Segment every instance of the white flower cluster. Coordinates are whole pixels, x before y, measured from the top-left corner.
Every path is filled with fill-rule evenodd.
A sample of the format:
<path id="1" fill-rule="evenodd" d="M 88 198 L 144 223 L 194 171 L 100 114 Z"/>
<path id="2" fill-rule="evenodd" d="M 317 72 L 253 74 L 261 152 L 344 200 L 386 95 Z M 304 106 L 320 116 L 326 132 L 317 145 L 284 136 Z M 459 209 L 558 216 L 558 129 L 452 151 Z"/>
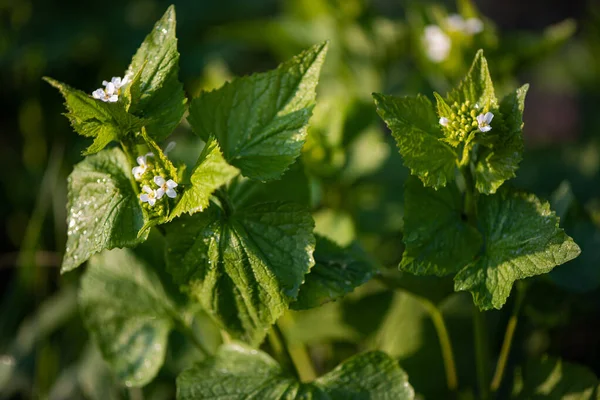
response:
<path id="1" fill-rule="evenodd" d="M 155 155 L 151 152 L 150 152 L 145 155 L 137 157 L 136 161 L 137 161 L 138 165 L 132 169 L 132 173 L 134 176 L 135 180 L 140 180 L 145 172 L 146 172 L 148 168 L 147 159 L 148 157 L 152 157 Z"/>
<path id="2" fill-rule="evenodd" d="M 438 25 L 427 25 L 424 29 L 422 40 L 427 57 L 434 63 L 440 63 L 447 59 L 451 49 L 452 41 L 449 35 Z M 445 23 L 449 32 L 459 32 L 470 36 L 481 32 L 484 28 L 483 22 L 477 18 L 470 18 L 465 20 L 463 17 L 457 14 L 452 14 L 446 18 Z"/>
<path id="3" fill-rule="evenodd" d="M 100 100 L 104 102 L 117 102 L 119 93 L 121 88 L 127 85 L 130 81 L 129 77 L 125 76 L 122 80 L 120 77 L 113 77 L 110 82 L 106 81 L 101 82 L 105 88 L 100 88 L 92 92 L 92 96 L 96 99 Z"/>
<path id="4" fill-rule="evenodd" d="M 158 187 L 158 189 L 153 189 L 146 185 L 141 188 L 144 193 L 140 194 L 140 200 L 142 203 L 147 202 L 150 206 L 154 206 L 157 200 L 161 199 L 165 194 L 170 198 L 175 198 L 177 194 L 174 188 L 179 185 L 174 181 L 172 179 L 166 180 L 161 176 L 155 176 L 153 180 Z"/>

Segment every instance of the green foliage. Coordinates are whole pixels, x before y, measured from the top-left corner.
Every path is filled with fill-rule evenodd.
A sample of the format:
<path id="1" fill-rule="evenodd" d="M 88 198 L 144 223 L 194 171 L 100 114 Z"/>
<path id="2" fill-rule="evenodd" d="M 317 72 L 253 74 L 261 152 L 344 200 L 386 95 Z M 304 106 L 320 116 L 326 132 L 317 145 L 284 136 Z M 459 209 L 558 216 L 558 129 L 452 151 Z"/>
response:
<path id="1" fill-rule="evenodd" d="M 206 141 L 210 135 L 215 135 L 227 161 L 241 170 L 243 175 L 254 179 L 265 180 L 278 179 L 300 154 L 302 146 L 306 140 L 307 126 L 314 105 L 318 78 L 327 50 L 327 42 L 315 46 L 279 66 L 276 70 L 235 80 L 214 91 L 203 93 L 191 102 L 189 121 L 195 133 Z"/>
<path id="2" fill-rule="evenodd" d="M 296 302 L 292 303 L 291 308 L 298 310 L 312 308 L 342 297 L 370 279 L 374 272 L 374 268 L 356 244 L 347 248 L 343 248 L 323 237 L 317 235 L 314 255 L 315 263 L 302 286 Z"/>
<path id="3" fill-rule="evenodd" d="M 177 379 L 177 400 L 200 399 L 211 399 L 225 397 L 232 399 L 320 399 L 324 400 L 343 399 L 396 399 L 401 400 L 414 398 L 414 391 L 408 383 L 406 374 L 393 359 L 381 352 L 371 352 L 357 355 L 344 362 L 332 371 L 310 383 L 300 383 L 293 377 L 285 373 L 277 363 L 265 353 L 237 344 L 232 344 L 222 348 L 216 356 L 183 372 Z"/>
<path id="4" fill-rule="evenodd" d="M 131 182 L 131 169 L 128 159 L 120 149 L 113 148 L 88 157 L 83 161 L 76 165 L 68 180 L 68 235 L 66 249 L 62 264 L 61 272 L 66 272 L 76 268 L 93 255 L 105 249 L 134 246 L 145 240 L 147 235 L 137 236 L 145 221 L 145 217 Z"/>
<path id="5" fill-rule="evenodd" d="M 163 16 L 155 25 L 133 57 L 126 74 L 133 77 L 139 74 L 139 84 L 132 86 L 129 112 L 149 120 L 146 126 L 149 135 L 156 141 L 162 141 L 171 134 L 182 118 L 185 111 L 186 100 L 182 84 L 178 81 L 179 65 L 179 55 L 177 48 L 175 7 L 171 5 Z"/>
<path id="6" fill-rule="evenodd" d="M 154 378 L 163 363 L 166 354 L 168 334 L 174 324 L 172 316 L 175 312 L 175 307 L 166 293 L 156 272 L 130 250 L 119 249 L 101 253 L 90 260 L 89 266 L 82 279 L 79 297 L 82 316 L 88 329 L 98 346 L 104 358 L 110 365 L 116 376 L 128 386 L 143 386 Z"/>
<path id="7" fill-rule="evenodd" d="M 86 155 L 97 153 L 113 141 L 118 141 L 127 135 L 139 129 L 145 124 L 144 120 L 127 113 L 122 104 L 116 103 L 107 103 L 94 99 L 85 93 L 50 78 L 45 78 L 46 81 L 60 91 L 64 98 L 68 113 L 65 114 L 71 123 L 71 125 L 76 132 L 83 136 L 94 138 L 94 143 L 83 153 Z"/>
<path id="8" fill-rule="evenodd" d="M 511 398 L 516 399 L 529 399 L 533 400 L 542 399 L 596 400 L 600 394 L 600 383 L 594 373 L 584 367 L 563 361 L 553 357 L 545 356 L 540 359 L 529 361 L 525 366 L 518 369 L 515 374 L 515 381 Z"/>
<path id="9" fill-rule="evenodd" d="M 187 286 L 187 291 L 233 336 L 255 345 L 263 339 L 267 330 L 297 297 L 305 275 L 314 265 L 313 255 L 315 240 L 312 231 L 314 224 L 310 215 L 304 208 L 291 203 L 265 203 L 231 211 L 225 203 L 223 210 L 214 204 L 202 213 L 177 219 L 167 226 L 167 255 L 168 269 L 178 284 Z"/>

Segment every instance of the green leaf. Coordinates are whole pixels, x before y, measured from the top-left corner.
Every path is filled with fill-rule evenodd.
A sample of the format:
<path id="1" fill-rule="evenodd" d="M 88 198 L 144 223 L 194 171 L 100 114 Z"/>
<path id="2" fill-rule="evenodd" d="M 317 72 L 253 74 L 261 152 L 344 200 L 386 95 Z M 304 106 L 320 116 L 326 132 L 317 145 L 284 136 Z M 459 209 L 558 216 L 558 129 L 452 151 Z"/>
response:
<path id="1" fill-rule="evenodd" d="M 209 204 L 210 195 L 218 188 L 239 174 L 239 170 L 226 162 L 223 157 L 218 144 L 212 136 L 205 146 L 197 161 L 196 165 L 191 173 L 189 185 L 184 185 L 185 189 L 181 195 L 179 200 L 169 216 L 168 221 L 185 213 L 191 214 L 201 211 L 206 208 Z"/>
<path id="2" fill-rule="evenodd" d="M 85 151 L 83 155 L 97 153 L 112 141 L 116 141 L 127 134 L 141 128 L 145 121 L 127 113 L 121 102 L 109 103 L 98 100 L 83 92 L 50 78 L 43 78 L 51 85 L 59 90 L 65 99 L 65 105 L 68 111 L 65 115 L 69 119 L 74 130 L 81 135 L 94 138 L 93 144 Z"/>
<path id="3" fill-rule="evenodd" d="M 365 254 L 361 252 L 357 244 L 348 248 L 343 248 L 323 237 L 318 236 L 314 255 L 315 263 L 300 290 L 297 301 L 291 304 L 291 308 L 296 310 L 309 309 L 340 298 L 366 282 L 371 278 L 375 271 L 374 267 L 367 259 Z"/>
<path id="4" fill-rule="evenodd" d="M 310 383 L 300 383 L 294 378 L 286 374 L 272 358 L 263 352 L 237 344 L 231 344 L 221 348 L 215 357 L 197 365 L 181 373 L 177 379 L 177 400 L 190 400 L 227 398 L 232 400 L 243 399 L 267 399 L 274 400 L 314 399 L 329 400 L 342 399 L 355 400 L 364 399 L 379 400 L 388 399 L 401 400 L 414 398 L 414 392 L 407 380 L 407 376 L 393 359 L 381 352 L 369 352 L 352 357 L 324 376 Z"/>
<path id="5" fill-rule="evenodd" d="M 103 356 L 119 379 L 129 386 L 141 386 L 151 381 L 157 373 L 163 363 L 166 351 L 168 334 L 173 326 L 172 316 L 174 307 L 166 293 L 155 271 L 140 259 L 135 256 L 131 250 L 119 249 L 111 251 L 105 251 L 91 259 L 87 270 L 82 279 L 79 298 L 82 315 L 87 328 L 91 333 Z"/>
<path id="6" fill-rule="evenodd" d="M 540 360 L 530 360 L 524 368 L 516 368 L 515 381 L 511 398 L 518 400 L 558 399 L 573 400 L 597 400 L 600 395 L 600 383 L 592 371 L 585 367 L 576 364 L 568 363 L 553 357 L 544 356 Z"/>
<path id="7" fill-rule="evenodd" d="M 130 112 L 150 120 L 146 127 L 149 135 L 155 140 L 159 142 L 169 136 L 181 120 L 185 111 L 186 100 L 182 85 L 178 78 L 179 68 L 179 55 L 177 48 L 175 9 L 172 4 L 148 35 L 134 56 L 127 72 L 132 77 L 140 73 L 139 84 L 130 90 L 131 100 Z"/>
<path id="8" fill-rule="evenodd" d="M 63 273 L 76 268 L 94 254 L 104 249 L 133 246 L 144 241 L 147 235 L 138 238 L 138 233 L 144 224 L 144 215 L 138 198 L 131 181 L 131 167 L 124 153 L 117 147 L 88 157 L 83 161 L 76 165 L 68 180 L 68 235 L 66 249 L 61 269 Z"/>
<path id="9" fill-rule="evenodd" d="M 478 203 L 478 217 L 485 240 L 485 249 L 478 259 L 460 271 L 455 277 L 455 290 L 471 290 L 475 304 L 482 310 L 494 308 L 500 309 L 510 294 L 514 281 L 550 272 L 556 266 L 571 260 L 580 254 L 580 249 L 574 241 L 559 228 L 559 220 L 551 210 L 547 202 L 542 202 L 533 195 L 514 191 L 504 190 L 493 196 L 481 196 Z"/>
<path id="10" fill-rule="evenodd" d="M 276 70 L 237 79 L 212 92 L 205 92 L 191 102 L 189 120 L 194 132 L 206 141 L 210 135 L 215 135 L 227 161 L 241 170 L 242 174 L 250 178 L 261 180 L 277 179 L 299 155 L 306 139 L 307 125 L 314 106 L 318 79 L 327 49 L 327 42 L 313 47 L 279 66 Z"/>
<path id="11" fill-rule="evenodd" d="M 167 226 L 167 265 L 176 282 L 187 286 L 190 293 L 232 336 L 257 345 L 264 337 L 267 330 L 297 297 L 304 276 L 314 264 L 312 253 L 316 242 L 312 233 L 314 225 L 309 213 L 302 207 L 289 203 L 265 203 L 233 211 L 225 204 L 226 213 L 213 204 L 202 213 L 180 217 Z"/>
<path id="12" fill-rule="evenodd" d="M 468 73 L 456 89 L 452 90 L 448 95 L 448 99 L 447 103 L 451 104 L 455 102 L 462 104 L 468 101 L 472 104 L 478 104 L 481 109 L 491 109 L 496 108 L 497 102 L 492 81 L 489 72 L 487 62 L 483 54 L 483 50 L 479 50 L 476 55 Z"/>
<path id="13" fill-rule="evenodd" d="M 480 193 L 493 194 L 507 180 L 514 177 L 522 158 L 523 146 L 522 130 L 523 124 L 523 115 L 525 98 L 529 85 L 524 85 L 514 92 L 504 97 L 500 103 L 498 119 L 499 123 L 494 124 L 494 130 L 498 130 L 497 141 L 492 148 L 483 146 L 481 147 L 474 165 L 474 176 L 476 188 Z"/>
<path id="14" fill-rule="evenodd" d="M 437 190 L 424 187 L 415 177 L 407 180 L 405 188 L 405 202 L 404 235 L 405 250 L 400 266 L 403 270 L 419 275 L 433 275 L 442 276 L 455 273 L 472 261 L 482 245 L 482 238 L 477 229 L 468 223 L 463 213 L 463 198 L 454 184 Z"/>
<path id="15" fill-rule="evenodd" d="M 440 128 L 435 110 L 430 100 L 423 96 L 411 97 L 396 97 L 373 93 L 377 108 L 377 112 L 386 123 L 396 140 L 400 153 L 404 160 L 404 164 L 410 169 L 412 174 L 418 176 L 425 185 L 436 188 L 443 187 L 454 178 L 457 155 L 451 146 L 440 140 L 444 137 Z"/>

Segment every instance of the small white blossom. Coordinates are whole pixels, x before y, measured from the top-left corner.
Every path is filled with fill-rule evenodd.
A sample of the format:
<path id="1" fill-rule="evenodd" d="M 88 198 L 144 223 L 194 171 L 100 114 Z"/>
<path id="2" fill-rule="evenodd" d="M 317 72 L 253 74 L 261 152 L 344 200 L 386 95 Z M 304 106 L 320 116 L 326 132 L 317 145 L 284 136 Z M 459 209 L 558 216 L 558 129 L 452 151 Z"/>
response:
<path id="1" fill-rule="evenodd" d="M 156 202 L 157 199 L 160 198 L 156 190 L 152 190 L 149 186 L 145 185 L 144 185 L 142 189 L 144 193 L 140 194 L 139 198 L 142 203 L 147 202 L 150 206 L 154 206 Z"/>
<path id="2" fill-rule="evenodd" d="M 113 77 L 110 82 L 106 81 L 106 80 L 101 83 L 106 87 L 110 84 L 112 84 L 116 91 L 118 91 L 123 87 L 127 85 L 130 81 L 130 77 L 127 75 L 122 79 L 119 77 Z"/>
<path id="3" fill-rule="evenodd" d="M 463 32 L 466 28 L 466 23 L 462 16 L 458 14 L 451 14 L 445 20 L 449 30 L 454 31 Z"/>
<path id="4" fill-rule="evenodd" d="M 474 35 L 475 34 L 482 32 L 484 28 L 484 24 L 483 23 L 480 19 L 476 18 L 468 18 L 464 23 L 464 31 L 468 34 Z"/>
<path id="5" fill-rule="evenodd" d="M 424 28 L 423 41 L 425 47 L 425 51 L 430 60 L 436 63 L 439 63 L 443 61 L 448 57 L 451 47 L 451 39 L 438 25 L 429 25 Z"/>
<path id="6" fill-rule="evenodd" d="M 488 113 L 478 115 L 477 118 L 478 125 L 481 132 L 487 132 L 491 130 L 492 128 L 490 124 L 494 116 L 492 112 L 486 112 Z"/>
<path id="7" fill-rule="evenodd" d="M 441 117 L 439 120 L 439 124 L 445 127 L 447 126 L 449 122 L 448 118 L 444 117 Z"/>
<path id="8" fill-rule="evenodd" d="M 177 192 L 173 189 L 179 185 L 171 179 L 167 181 L 161 176 L 154 176 L 154 182 L 160 187 L 156 191 L 156 195 L 159 200 L 165 193 L 169 198 L 174 198 L 177 196 Z"/>
<path id="9" fill-rule="evenodd" d="M 96 99 L 100 100 L 104 102 L 118 102 L 118 96 L 116 93 L 115 85 L 111 82 L 107 82 L 105 89 L 100 88 L 92 92 L 92 96 Z"/>
<path id="10" fill-rule="evenodd" d="M 154 157 L 153 153 L 150 152 L 145 155 L 137 157 L 136 161 L 137 161 L 138 165 L 132 169 L 132 173 L 134 176 L 135 180 L 140 180 L 148 168 L 147 159 L 149 157 Z"/>

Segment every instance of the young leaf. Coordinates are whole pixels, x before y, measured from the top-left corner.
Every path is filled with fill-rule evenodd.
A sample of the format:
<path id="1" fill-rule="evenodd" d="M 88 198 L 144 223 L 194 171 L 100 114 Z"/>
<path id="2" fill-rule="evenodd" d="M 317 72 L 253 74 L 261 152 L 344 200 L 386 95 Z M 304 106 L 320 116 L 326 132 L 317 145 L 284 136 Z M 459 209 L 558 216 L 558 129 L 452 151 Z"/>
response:
<path id="1" fill-rule="evenodd" d="M 317 236 L 315 251 L 314 255 L 315 263 L 300 289 L 297 301 L 291 304 L 292 309 L 299 310 L 313 308 L 342 297 L 370 279 L 376 270 L 361 252 L 357 245 L 349 248 L 343 248 L 323 237 Z"/>
<path id="2" fill-rule="evenodd" d="M 516 400 L 559 399 L 571 399 L 590 400 L 597 399 L 600 394 L 600 383 L 592 371 L 580 365 L 565 362 L 553 357 L 544 356 L 540 359 L 529 361 L 524 368 L 517 368 L 513 390 L 511 398 Z"/>
<path id="3" fill-rule="evenodd" d="M 138 233 L 145 221 L 141 206 L 131 181 L 131 167 L 124 153 L 117 147 L 88 157 L 83 161 L 76 165 L 68 180 L 68 235 L 66 249 L 61 269 L 63 273 L 76 268 L 94 254 L 102 250 L 135 245 L 144 241 L 146 236 L 138 237 Z"/>
<path id="4" fill-rule="evenodd" d="M 525 85 L 505 97 L 500 102 L 499 114 L 503 117 L 502 123 L 495 124 L 493 129 L 498 131 L 498 141 L 493 148 L 482 146 L 474 164 L 474 177 L 477 190 L 481 193 L 492 194 L 507 180 L 514 177 L 519 164 L 522 158 L 523 146 L 522 131 L 523 123 L 522 119 L 523 115 L 525 98 L 529 85 Z"/>
<path id="5" fill-rule="evenodd" d="M 65 114 L 70 121 L 74 130 L 81 135 L 94 138 L 94 143 L 83 153 L 86 155 L 96 153 L 101 150 L 112 141 L 118 141 L 120 137 L 139 129 L 143 125 L 145 121 L 130 114 L 125 111 L 123 104 L 117 103 L 109 103 L 98 100 L 83 92 L 50 78 L 45 77 L 45 80 L 60 91 L 64 98 L 68 113 Z"/>
<path id="6" fill-rule="evenodd" d="M 400 153 L 404 160 L 404 164 L 410 169 L 412 174 L 418 176 L 424 185 L 436 188 L 443 187 L 454 178 L 457 155 L 452 147 L 440 140 L 444 137 L 439 125 L 433 105 L 426 97 L 420 95 L 414 98 L 387 96 L 375 93 L 373 95 L 377 108 L 377 112 L 386 123 L 396 140 Z"/>
<path id="7" fill-rule="evenodd" d="M 483 54 L 483 50 L 479 50 L 476 55 L 467 76 L 462 80 L 458 87 L 449 93 L 447 103 L 451 104 L 455 102 L 462 104 L 468 101 L 472 104 L 478 104 L 483 109 L 495 108 L 497 104 L 494 88 L 488 68 L 487 61 Z"/>
<path id="8" fill-rule="evenodd" d="M 136 87 L 130 90 L 131 100 L 130 112 L 150 120 L 146 127 L 149 135 L 158 142 L 169 136 L 181 120 L 185 111 L 186 100 L 182 84 L 178 81 L 179 65 L 179 55 L 177 48 L 175 8 L 171 5 L 146 38 L 134 56 L 127 72 L 132 78 L 139 73 L 140 77 Z"/>
<path id="9" fill-rule="evenodd" d="M 301 383 L 291 376 L 287 375 L 271 357 L 260 351 L 237 344 L 231 344 L 221 348 L 215 357 L 199 364 L 181 373 L 177 379 L 177 400 L 228 398 L 232 400 L 253 399 L 291 400 L 296 399 L 321 399 L 325 400 L 348 399 L 397 400 L 414 399 L 414 391 L 408 382 L 406 374 L 393 359 L 381 352 L 369 352 L 352 357 L 327 374 L 310 383 Z"/>
<path id="10" fill-rule="evenodd" d="M 327 49 L 327 42 L 313 47 L 279 66 L 275 70 L 238 79 L 226 84 L 218 90 L 203 93 L 191 102 L 189 120 L 194 132 L 206 141 L 210 135 L 215 134 L 225 158 L 230 164 L 240 169 L 243 175 L 253 179 L 264 180 L 278 179 L 299 155 L 306 138 L 307 126 L 315 103 L 316 89 L 320 71 Z"/>
<path id="11" fill-rule="evenodd" d="M 454 184 L 437 190 L 424 187 L 418 179 L 412 178 L 407 180 L 405 188 L 405 201 L 404 234 L 405 251 L 400 265 L 401 269 L 417 275 L 433 275 L 442 276 L 455 273 L 472 261 L 474 257 L 481 248 L 482 239 L 480 234 L 475 227 L 469 224 L 463 216 L 463 198 Z"/>
<path id="12" fill-rule="evenodd" d="M 169 216 L 168 221 L 185 213 L 192 214 L 208 207 L 210 195 L 218 188 L 239 174 L 239 170 L 226 162 L 223 157 L 218 144 L 214 137 L 210 137 L 198 159 L 197 163 L 191 173 L 190 180 L 190 185 L 186 187 L 179 200 Z"/>
<path id="13" fill-rule="evenodd" d="M 105 359 L 119 379 L 129 386 L 143 386 L 154 378 L 163 363 L 166 351 L 168 334 L 174 324 L 171 318 L 174 307 L 155 272 L 147 265 L 134 255 L 131 250 L 119 249 L 100 253 L 90 260 L 89 267 L 82 278 L 79 298 L 82 316 L 87 327 Z"/>
<path id="14" fill-rule="evenodd" d="M 500 309 L 510 294 L 514 281 L 549 272 L 556 266 L 571 260 L 580 254 L 580 249 L 574 241 L 559 228 L 559 220 L 551 210 L 547 202 L 542 202 L 533 195 L 514 191 L 505 190 L 493 196 L 481 196 L 478 203 L 478 217 L 485 240 L 485 248 L 483 254 L 475 261 L 461 270 L 455 277 L 455 290 L 471 290 L 475 304 L 483 310 L 494 308 Z"/>
<path id="15" fill-rule="evenodd" d="M 314 264 L 313 255 L 315 240 L 312 232 L 314 224 L 310 214 L 302 207 L 289 203 L 267 203 L 233 211 L 227 205 L 224 212 L 214 204 L 203 212 L 190 217 L 183 216 L 167 226 L 168 269 L 178 284 L 187 285 L 190 294 L 200 302 L 231 335 L 253 344 L 258 344 L 264 337 L 266 331 L 297 297 L 304 276 Z"/>

